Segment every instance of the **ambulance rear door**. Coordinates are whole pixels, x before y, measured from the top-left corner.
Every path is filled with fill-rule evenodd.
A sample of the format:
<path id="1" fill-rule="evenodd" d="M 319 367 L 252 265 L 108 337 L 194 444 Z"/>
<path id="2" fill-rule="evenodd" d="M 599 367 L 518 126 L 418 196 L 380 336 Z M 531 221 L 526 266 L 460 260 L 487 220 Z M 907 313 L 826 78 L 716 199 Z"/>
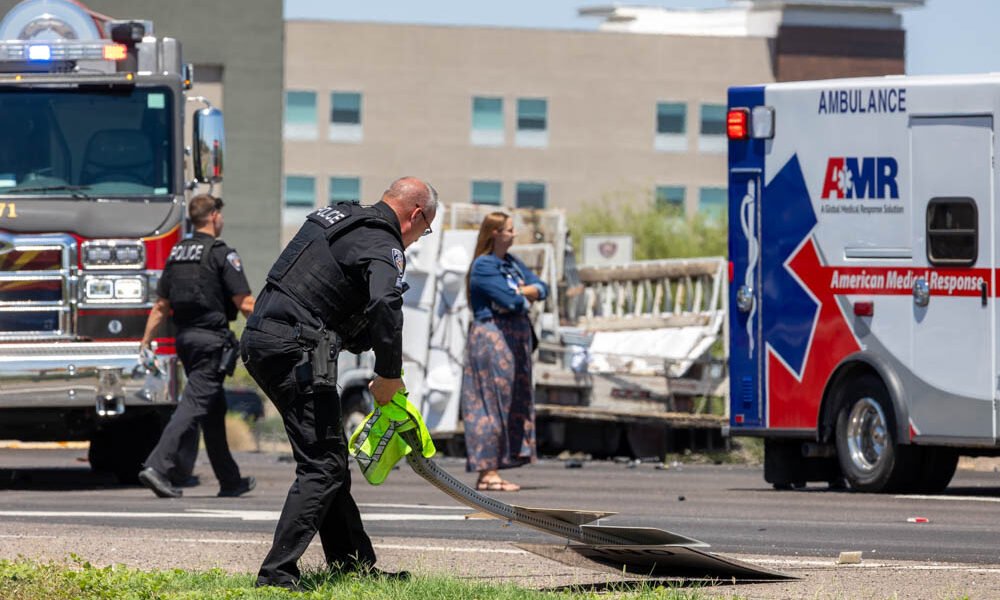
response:
<path id="1" fill-rule="evenodd" d="M 911 436 L 921 443 L 947 442 L 955 438 L 983 441 L 994 438 L 995 342 L 996 321 L 993 186 L 994 178 L 993 117 L 987 116 L 911 116 L 909 123 L 911 157 L 913 256 L 914 278 L 911 309 L 913 380 L 907 385 Z"/>

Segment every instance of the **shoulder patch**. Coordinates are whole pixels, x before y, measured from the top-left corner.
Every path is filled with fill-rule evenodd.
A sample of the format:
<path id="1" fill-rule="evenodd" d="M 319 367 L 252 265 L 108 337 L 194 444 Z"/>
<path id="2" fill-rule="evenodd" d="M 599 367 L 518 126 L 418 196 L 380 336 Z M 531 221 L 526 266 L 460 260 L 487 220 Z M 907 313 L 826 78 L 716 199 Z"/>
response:
<path id="1" fill-rule="evenodd" d="M 235 250 L 227 253 L 226 259 L 232 266 L 238 272 L 242 271 L 242 263 L 238 254 Z"/>
<path id="2" fill-rule="evenodd" d="M 405 258 L 403 252 L 396 248 L 392 248 L 392 259 L 401 277 L 405 270 Z"/>
<path id="3" fill-rule="evenodd" d="M 397 269 L 398 274 L 395 283 L 395 287 L 401 291 L 401 293 L 406 291 L 407 287 L 408 287 L 403 280 L 404 279 L 405 263 L 405 257 L 402 251 L 396 248 L 392 248 L 391 251 L 392 260 Z"/>

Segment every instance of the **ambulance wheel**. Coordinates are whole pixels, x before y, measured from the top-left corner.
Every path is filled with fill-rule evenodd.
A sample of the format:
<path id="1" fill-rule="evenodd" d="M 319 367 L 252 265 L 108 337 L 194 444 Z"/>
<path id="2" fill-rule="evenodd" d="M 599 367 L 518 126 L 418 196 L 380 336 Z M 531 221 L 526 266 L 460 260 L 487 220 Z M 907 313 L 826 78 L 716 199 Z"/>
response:
<path id="1" fill-rule="evenodd" d="M 836 445 L 839 462 L 844 476 L 852 489 L 865 492 L 880 492 L 898 490 L 912 480 L 916 466 L 916 447 L 897 445 L 895 419 L 887 388 L 879 378 L 869 373 L 849 381 L 843 391 L 841 408 L 838 414 L 836 429 Z"/>
<path id="2" fill-rule="evenodd" d="M 922 458 L 918 473 L 909 489 L 915 492 L 925 494 L 936 494 L 942 492 L 949 484 L 956 470 L 959 457 L 957 450 L 950 448 L 930 447 L 922 449 Z"/>
<path id="3" fill-rule="evenodd" d="M 342 421 L 345 434 L 345 440 L 348 440 L 355 430 L 366 418 L 371 411 L 373 406 L 373 400 L 369 392 L 363 388 L 352 388 L 344 391 L 341 402 L 342 410 Z"/>

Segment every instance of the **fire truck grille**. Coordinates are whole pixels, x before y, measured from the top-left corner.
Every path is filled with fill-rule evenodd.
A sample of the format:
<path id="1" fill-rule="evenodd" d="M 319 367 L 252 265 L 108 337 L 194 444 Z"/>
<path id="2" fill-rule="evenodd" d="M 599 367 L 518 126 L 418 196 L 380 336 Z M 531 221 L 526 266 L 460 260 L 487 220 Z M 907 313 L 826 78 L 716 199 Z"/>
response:
<path id="1" fill-rule="evenodd" d="M 50 339 L 66 339 L 71 337 L 71 300 L 74 296 L 76 255 L 74 238 L 64 235 L 14 235 L 0 232 L 0 341 L 28 341 Z"/>

